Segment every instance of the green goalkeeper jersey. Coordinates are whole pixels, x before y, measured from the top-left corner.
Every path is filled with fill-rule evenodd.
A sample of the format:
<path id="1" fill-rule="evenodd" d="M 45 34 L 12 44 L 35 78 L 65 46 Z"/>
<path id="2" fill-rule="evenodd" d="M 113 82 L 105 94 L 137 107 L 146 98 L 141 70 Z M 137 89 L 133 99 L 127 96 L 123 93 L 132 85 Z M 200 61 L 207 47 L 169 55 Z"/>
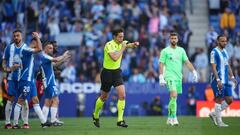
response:
<path id="1" fill-rule="evenodd" d="M 185 51 L 182 47 L 176 46 L 176 48 L 172 48 L 169 46 L 162 50 L 160 54 L 160 58 L 159 61 L 164 64 L 164 78 L 166 81 L 171 80 L 182 80 L 182 70 L 183 64 L 188 58 Z"/>

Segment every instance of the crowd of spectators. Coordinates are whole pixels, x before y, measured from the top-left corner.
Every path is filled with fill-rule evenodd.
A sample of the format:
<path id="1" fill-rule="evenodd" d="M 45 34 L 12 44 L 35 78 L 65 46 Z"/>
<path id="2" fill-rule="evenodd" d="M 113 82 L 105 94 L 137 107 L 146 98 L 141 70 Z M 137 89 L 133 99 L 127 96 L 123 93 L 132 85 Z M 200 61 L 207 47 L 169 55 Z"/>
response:
<path id="1" fill-rule="evenodd" d="M 188 24 L 188 19 L 185 13 L 184 0 L 60 0 L 18 0 L 5 0 L 0 3 L 0 9 L 1 33 L 0 35 L 2 48 L 11 42 L 11 38 L 12 30 L 16 28 L 23 29 L 26 35 L 25 38 L 26 42 L 30 42 L 32 31 L 39 31 L 43 41 L 50 40 L 55 40 L 57 35 L 64 32 L 71 33 L 83 33 L 83 39 L 78 47 L 59 47 L 60 51 L 66 49 L 71 49 L 73 54 L 73 58 L 71 62 L 67 64 L 61 75 L 64 78 L 61 80 L 70 82 L 79 81 L 83 82 L 90 81 L 99 81 L 99 74 L 102 66 L 103 48 L 106 42 L 112 39 L 111 30 L 118 26 L 122 26 L 125 30 L 125 38 L 130 41 L 138 41 L 141 43 L 141 47 L 134 51 L 129 49 L 125 54 L 122 63 L 122 68 L 125 81 L 140 82 L 153 82 L 157 81 L 158 75 L 158 61 L 160 50 L 168 45 L 168 36 L 171 31 L 176 31 L 181 35 L 188 36 L 189 31 Z M 188 45 L 188 37 L 181 36 L 181 45 L 186 49 Z"/>
<path id="2" fill-rule="evenodd" d="M 209 54 L 213 47 L 215 47 L 216 43 L 217 36 L 220 34 L 226 35 L 228 37 L 228 41 L 229 41 L 226 47 L 226 49 L 230 58 L 230 62 L 232 66 L 234 74 L 238 79 L 239 81 L 240 73 L 240 57 L 239 53 L 240 49 L 240 1 L 238 0 L 223 0 L 215 1 L 215 2 L 208 0 L 212 3 L 209 9 L 209 22 L 210 26 L 206 34 L 206 47 L 208 51 L 208 57 L 210 56 Z M 199 57 L 200 53 L 196 53 Z M 204 65 L 205 61 L 200 65 Z M 206 56 L 202 56 L 202 58 L 204 57 Z"/>
<path id="3" fill-rule="evenodd" d="M 126 81 L 143 83 L 148 82 L 158 82 L 158 61 L 161 50 L 170 44 L 168 39 L 170 31 L 176 31 L 180 36 L 179 45 L 183 47 L 188 54 L 189 39 L 192 33 L 189 28 L 188 19 L 185 12 L 185 0 L 4 0 L 0 2 L 0 53 L 1 57 L 5 46 L 11 42 L 12 32 L 16 28 L 24 30 L 26 44 L 31 41 L 31 32 L 36 31 L 40 33 L 43 41 L 51 40 L 55 40 L 58 35 L 62 33 L 82 33 L 83 39 L 79 46 L 68 46 L 62 47 L 59 43 L 59 54 L 66 49 L 70 49 L 73 56 L 72 61 L 68 63 L 63 71 L 60 75 L 62 81 L 72 82 L 76 81 L 83 82 L 99 82 L 99 75 L 102 67 L 103 55 L 103 49 L 106 42 L 112 39 L 111 30 L 118 26 L 125 28 L 125 38 L 129 41 L 140 41 L 140 46 L 137 50 L 128 49 L 125 54 L 122 61 L 122 69 L 125 82 Z M 207 60 L 203 48 L 205 47 L 199 47 L 198 51 L 191 57 L 195 65 L 199 70 L 201 74 L 206 75 L 200 81 L 208 81 L 206 73 L 209 69 L 208 58 Z M 240 37 L 240 32 L 233 38 L 238 40 L 234 44 L 233 51 L 238 51 L 240 47 L 239 43 Z M 207 44 L 213 43 L 216 37 L 207 37 Z M 236 54 L 234 64 L 239 66 L 239 54 Z M 206 61 L 202 66 L 202 60 Z"/>

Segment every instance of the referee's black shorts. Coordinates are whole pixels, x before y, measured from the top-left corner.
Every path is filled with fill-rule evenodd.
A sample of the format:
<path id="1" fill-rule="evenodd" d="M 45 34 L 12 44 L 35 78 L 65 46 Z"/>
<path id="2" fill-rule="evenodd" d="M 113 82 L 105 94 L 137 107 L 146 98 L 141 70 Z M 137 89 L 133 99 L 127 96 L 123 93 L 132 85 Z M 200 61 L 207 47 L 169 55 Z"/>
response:
<path id="1" fill-rule="evenodd" d="M 123 84 L 122 72 L 121 69 L 110 70 L 108 69 L 103 68 L 103 69 L 100 76 L 101 78 L 101 90 L 106 91 L 104 92 L 108 92 L 110 91 L 112 86 L 116 87 Z"/>

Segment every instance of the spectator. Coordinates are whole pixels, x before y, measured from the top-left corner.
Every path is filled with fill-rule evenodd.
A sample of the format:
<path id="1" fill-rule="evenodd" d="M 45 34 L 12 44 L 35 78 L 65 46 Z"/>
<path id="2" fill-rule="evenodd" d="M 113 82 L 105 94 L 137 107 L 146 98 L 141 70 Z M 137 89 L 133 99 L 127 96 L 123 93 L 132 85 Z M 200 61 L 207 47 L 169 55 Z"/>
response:
<path id="1" fill-rule="evenodd" d="M 208 57 L 206 53 L 205 53 L 203 48 L 198 49 L 199 51 L 199 53 L 198 51 L 194 62 L 195 67 L 197 71 L 200 75 L 199 81 L 202 82 L 206 82 L 207 80 L 207 76 L 208 78 L 207 73 L 208 61 Z"/>
<path id="2" fill-rule="evenodd" d="M 150 104 L 150 108 L 149 112 L 150 110 L 150 115 L 156 116 L 157 115 L 162 115 L 162 105 L 160 99 L 159 95 L 158 97 L 157 95 L 156 98 L 155 96 L 153 100 Z"/>
<path id="3" fill-rule="evenodd" d="M 138 72 L 140 71 L 136 68 L 134 68 L 133 71 L 133 75 L 129 77 L 131 78 L 129 80 L 130 82 L 141 83 L 145 83 L 146 81 L 146 80 L 145 76 L 141 73 Z"/>
<path id="4" fill-rule="evenodd" d="M 196 115 L 196 101 L 198 98 L 198 96 L 196 92 L 195 91 L 195 87 L 193 86 L 189 88 L 188 91 L 188 96 L 187 94 L 188 100 L 187 102 L 188 106 L 188 114 L 191 115 Z"/>
<path id="5" fill-rule="evenodd" d="M 226 8 L 225 11 L 221 17 L 220 22 L 220 26 L 222 30 L 227 30 L 229 33 L 231 38 L 233 36 L 236 25 L 236 19 L 235 14 L 230 10 L 232 9 Z"/>
<path id="6" fill-rule="evenodd" d="M 61 73 L 61 77 L 63 78 L 64 82 L 73 83 L 75 82 L 76 78 L 76 70 L 74 64 L 73 65 L 70 61 L 67 65 L 68 66 L 64 69 L 63 70 Z"/>
<path id="7" fill-rule="evenodd" d="M 206 101 L 213 102 L 214 100 L 214 95 L 213 91 L 211 87 L 211 85 L 207 85 L 206 89 L 205 90 L 205 95 Z"/>
<path id="8" fill-rule="evenodd" d="M 208 32 L 206 34 L 206 39 L 205 37 L 206 44 L 208 51 L 208 56 L 210 56 L 210 54 L 211 50 L 215 47 L 216 41 L 218 34 L 212 26 L 209 26 Z"/>

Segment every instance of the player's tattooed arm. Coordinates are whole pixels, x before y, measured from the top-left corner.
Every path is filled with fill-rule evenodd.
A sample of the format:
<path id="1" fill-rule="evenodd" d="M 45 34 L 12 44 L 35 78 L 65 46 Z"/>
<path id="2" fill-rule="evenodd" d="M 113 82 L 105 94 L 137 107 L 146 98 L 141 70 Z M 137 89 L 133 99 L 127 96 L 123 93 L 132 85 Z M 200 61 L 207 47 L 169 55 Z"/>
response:
<path id="1" fill-rule="evenodd" d="M 230 79 L 230 80 L 234 82 L 236 86 L 237 84 L 237 80 L 236 80 L 232 71 L 231 66 L 229 63 L 228 65 L 229 73 L 228 71 Z"/>
<path id="2" fill-rule="evenodd" d="M 217 72 L 216 65 L 217 64 L 212 63 L 211 66 L 212 64 L 212 69 L 215 79 L 216 77 L 217 82 L 217 86 L 219 91 L 223 90 L 222 89 L 222 84 Z"/>
<path id="3" fill-rule="evenodd" d="M 65 51 L 63 55 L 53 58 L 52 61 L 56 63 L 62 63 L 70 60 L 71 56 L 70 52 L 69 51 Z"/>
<path id="4" fill-rule="evenodd" d="M 214 63 L 211 64 L 213 73 L 215 78 L 216 78 L 217 82 L 219 80 L 220 82 L 220 79 L 217 72 L 216 65 L 217 64 L 212 64 Z"/>
<path id="5" fill-rule="evenodd" d="M 11 67 L 9 67 L 8 68 L 7 63 L 5 59 L 3 59 L 2 64 L 3 70 L 8 73 L 9 73 L 19 68 L 19 64 L 15 64 Z"/>
<path id="6" fill-rule="evenodd" d="M 34 38 L 36 38 L 37 42 L 36 49 L 35 47 L 34 52 L 38 52 L 42 51 L 42 43 L 41 43 L 39 34 L 36 32 L 32 32 L 33 39 Z"/>

